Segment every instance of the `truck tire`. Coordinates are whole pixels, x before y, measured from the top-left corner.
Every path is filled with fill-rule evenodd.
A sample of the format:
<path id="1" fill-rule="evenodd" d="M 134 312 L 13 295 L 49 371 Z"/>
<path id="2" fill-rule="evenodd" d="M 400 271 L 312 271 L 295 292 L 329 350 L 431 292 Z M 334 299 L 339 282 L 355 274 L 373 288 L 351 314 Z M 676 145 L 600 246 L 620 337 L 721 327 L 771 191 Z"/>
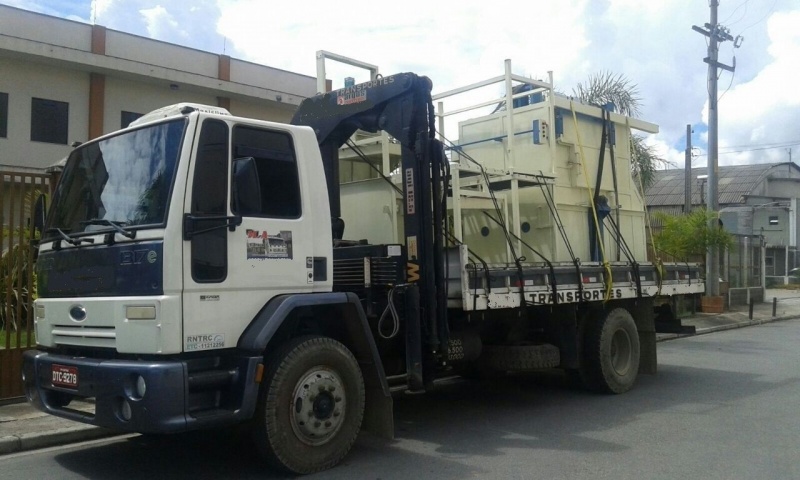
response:
<path id="1" fill-rule="evenodd" d="M 618 394 L 628 391 L 633 385 L 637 377 L 640 357 L 640 348 L 638 332 L 631 314 L 625 308 L 616 308 L 607 312 L 601 311 L 587 319 L 587 324 L 584 331 L 583 354 L 581 361 L 580 376 L 584 384 L 588 389 L 600 392 Z"/>
<path id="2" fill-rule="evenodd" d="M 537 345 L 502 346 L 484 346 L 481 356 L 482 362 L 491 369 L 502 371 L 527 371 L 554 368 L 560 364 L 560 351 L 556 346 L 548 344 L 539 344 Z"/>
<path id="3" fill-rule="evenodd" d="M 272 466 L 297 474 L 308 474 L 331 468 L 339 463 L 349 451 L 358 436 L 364 412 L 365 388 L 360 368 L 352 353 L 341 343 L 331 338 L 316 336 L 305 336 L 291 340 L 267 359 L 254 420 L 253 434 L 258 451 Z"/>

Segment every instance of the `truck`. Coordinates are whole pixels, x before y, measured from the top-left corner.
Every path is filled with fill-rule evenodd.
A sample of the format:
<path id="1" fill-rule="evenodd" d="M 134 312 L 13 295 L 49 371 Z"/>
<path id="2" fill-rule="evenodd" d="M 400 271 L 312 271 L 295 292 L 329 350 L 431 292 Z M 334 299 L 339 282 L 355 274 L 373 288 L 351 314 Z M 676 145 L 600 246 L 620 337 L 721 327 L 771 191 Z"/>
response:
<path id="1" fill-rule="evenodd" d="M 331 468 L 345 457 L 362 429 L 387 438 L 393 435 L 393 394 L 431 391 L 442 379 L 486 377 L 558 369 L 591 390 L 616 394 L 630 390 L 639 374 L 656 373 L 656 328 L 680 328 L 671 300 L 705 290 L 697 265 L 613 259 L 631 250 L 622 231 L 643 232 L 641 206 L 620 216 L 616 171 L 613 190 L 603 186 L 601 160 L 595 188 L 574 183 L 581 162 L 578 118 L 603 134 L 601 153 L 613 148 L 611 130 L 621 133 L 627 119 L 594 106 L 575 105 L 547 90 L 544 117 L 498 140 L 496 133 L 469 141 L 469 126 L 460 145 L 448 145 L 438 136 L 431 80 L 413 73 L 401 73 L 304 99 L 289 125 L 234 116 L 222 108 L 184 103 L 155 110 L 123 129 L 77 146 L 70 154 L 41 229 L 37 263 L 38 297 L 34 307 L 37 348 L 24 353 L 22 378 L 28 401 L 48 414 L 123 432 L 162 434 L 244 425 L 262 456 L 275 467 L 302 475 Z M 386 132 L 397 155 L 388 175 L 374 175 L 366 184 L 344 185 L 340 164 L 341 148 L 358 132 Z M 516 141 L 555 152 L 549 172 L 485 166 L 470 153 L 470 148 L 500 148 L 502 160 Z M 519 112 L 539 112 L 543 84 L 530 81 L 483 120 L 506 122 Z M 553 194 L 575 190 L 588 195 L 586 201 L 561 210 Z M 377 209 L 377 213 L 343 214 L 342 203 Z M 94 411 L 70 408 L 75 399 L 93 399 Z M 377 225 L 380 243 L 360 236 Z M 377 188 L 388 202 L 363 193 Z M 351 237 L 343 217 L 355 225 Z M 576 251 L 592 256 L 582 262 Z"/>

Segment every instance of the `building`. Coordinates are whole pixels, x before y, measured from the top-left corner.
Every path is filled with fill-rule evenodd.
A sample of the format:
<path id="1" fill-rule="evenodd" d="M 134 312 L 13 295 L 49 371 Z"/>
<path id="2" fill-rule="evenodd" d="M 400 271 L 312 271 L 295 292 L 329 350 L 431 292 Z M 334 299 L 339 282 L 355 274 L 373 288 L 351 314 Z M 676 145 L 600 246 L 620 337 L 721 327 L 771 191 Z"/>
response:
<path id="1" fill-rule="evenodd" d="M 221 106 L 237 115 L 276 121 L 288 121 L 303 98 L 316 94 L 316 78 L 228 57 L 146 38 L 93 25 L 57 18 L 0 4 L 0 101 L 0 171 L 39 172 L 67 155 L 73 142 L 83 142 L 123 127 L 142 114 L 165 105 L 186 101 Z"/>
<path id="2" fill-rule="evenodd" d="M 791 270 L 800 266 L 800 259 L 797 254 L 800 213 L 797 208 L 800 195 L 800 166 L 790 162 L 780 163 L 727 166 L 720 166 L 718 180 L 720 218 L 726 230 L 743 238 L 760 238 L 764 245 L 763 267 L 768 286 L 772 283 L 785 283 Z M 657 171 L 652 184 L 647 190 L 646 197 L 649 213 L 662 212 L 670 214 L 679 214 L 683 212 L 685 203 L 685 173 L 683 169 Z M 707 168 L 692 168 L 691 175 L 691 203 L 694 208 L 706 204 L 707 178 Z M 753 263 L 753 258 L 743 260 L 744 265 Z"/>

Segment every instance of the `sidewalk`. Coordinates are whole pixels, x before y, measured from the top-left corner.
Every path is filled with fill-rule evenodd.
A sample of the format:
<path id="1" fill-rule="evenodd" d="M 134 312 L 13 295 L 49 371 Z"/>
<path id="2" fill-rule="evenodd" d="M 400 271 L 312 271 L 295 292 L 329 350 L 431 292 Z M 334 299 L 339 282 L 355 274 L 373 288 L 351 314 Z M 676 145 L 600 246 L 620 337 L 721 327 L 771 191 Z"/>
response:
<path id="1" fill-rule="evenodd" d="M 39 411 L 26 402 L 0 405 L 0 456 L 16 452 L 43 448 L 90 440 L 120 434 L 108 430 L 49 415 Z M 79 410 L 93 410 L 93 404 L 86 402 L 75 402 L 69 407 Z"/>
<path id="2" fill-rule="evenodd" d="M 117 435 L 120 433 L 48 415 L 37 410 L 25 402 L 0 405 L 0 455 L 78 442 Z M 749 306 L 734 307 L 722 314 L 710 314 L 700 313 L 681 319 L 684 326 L 695 326 L 697 335 L 731 329 L 763 324 L 768 322 L 800 318 L 800 291 L 792 291 L 767 289 L 765 297 L 769 302 L 754 304 L 752 319 L 749 318 Z M 658 341 L 665 341 L 692 335 L 678 334 L 658 334 Z M 76 402 L 70 405 L 72 408 L 92 411 L 93 405 L 88 402 Z M 772 316 L 772 298 L 777 298 L 776 315 Z"/>
<path id="3" fill-rule="evenodd" d="M 778 321 L 800 318 L 800 290 L 766 289 L 765 303 L 754 303 L 752 319 L 749 318 L 749 305 L 735 306 L 721 314 L 712 314 L 698 312 L 691 316 L 682 316 L 682 326 L 693 326 L 697 329 L 695 334 L 657 334 L 658 341 L 662 341 L 694 335 L 698 335 Z M 773 307 L 773 298 L 777 299 L 775 306 L 775 316 L 772 315 Z"/>

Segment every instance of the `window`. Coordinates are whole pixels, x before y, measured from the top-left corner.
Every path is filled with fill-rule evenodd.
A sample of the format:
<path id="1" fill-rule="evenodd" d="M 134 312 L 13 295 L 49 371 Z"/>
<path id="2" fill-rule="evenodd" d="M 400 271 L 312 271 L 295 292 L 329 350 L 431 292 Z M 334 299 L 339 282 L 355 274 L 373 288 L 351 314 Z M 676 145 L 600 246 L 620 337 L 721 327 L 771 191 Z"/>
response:
<path id="1" fill-rule="evenodd" d="M 8 116 L 8 94 L 0 92 L 0 138 L 7 138 Z"/>
<path id="2" fill-rule="evenodd" d="M 226 215 L 228 165 L 228 126 L 223 122 L 216 120 L 206 120 L 202 125 L 195 166 L 191 210 L 195 220 L 194 229 L 199 232 L 192 237 L 192 277 L 198 283 L 221 282 L 227 277 L 227 241 L 228 231 L 225 227 L 227 221 L 219 219 Z M 206 220 L 202 217 L 213 217 Z"/>
<path id="3" fill-rule="evenodd" d="M 37 98 L 33 98 L 31 112 L 31 141 L 34 141 L 67 145 L 68 129 L 68 121 L 69 103 Z"/>
<path id="4" fill-rule="evenodd" d="M 779 217 L 777 216 L 769 216 L 769 225 L 778 225 L 779 223 Z"/>
<path id="5" fill-rule="evenodd" d="M 143 114 L 125 111 L 121 111 L 121 128 L 125 128 L 129 126 L 132 122 L 138 119 L 143 116 Z"/>
<path id="6" fill-rule="evenodd" d="M 172 121 L 124 132 L 95 143 L 88 144 L 72 151 L 62 175 L 48 220 L 48 230 L 45 235 L 54 235 L 53 227 L 72 234 L 112 228 L 96 220 L 106 220 L 122 223 L 126 228 L 159 225 L 165 223 L 170 199 L 170 192 L 177 167 L 186 122 L 182 119 Z"/>
<path id="7" fill-rule="evenodd" d="M 255 164 L 261 198 L 260 212 L 246 212 L 247 215 L 280 218 L 298 218 L 301 213 L 301 204 L 298 172 L 292 139 L 288 133 L 265 130 L 242 126 L 236 126 L 233 133 L 233 158 L 253 157 Z M 235 214 L 235 206 L 231 207 Z"/>

